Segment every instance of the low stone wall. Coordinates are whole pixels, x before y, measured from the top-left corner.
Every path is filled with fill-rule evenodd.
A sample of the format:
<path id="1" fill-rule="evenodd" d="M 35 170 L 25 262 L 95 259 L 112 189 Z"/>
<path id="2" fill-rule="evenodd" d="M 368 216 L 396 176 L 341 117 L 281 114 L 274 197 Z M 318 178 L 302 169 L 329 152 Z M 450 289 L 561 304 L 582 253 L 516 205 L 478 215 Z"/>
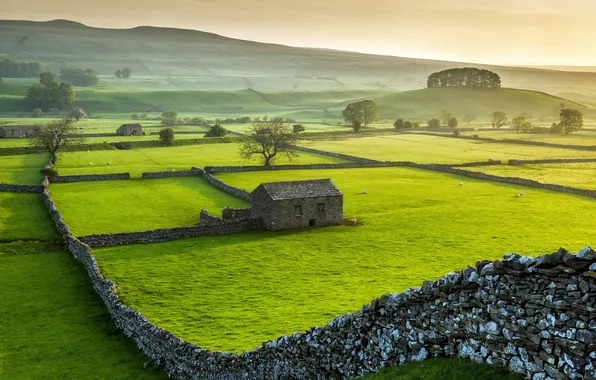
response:
<path id="1" fill-rule="evenodd" d="M 11 184 L 4 184 L 0 183 L 0 192 L 24 193 L 42 193 L 44 187 L 40 185 L 33 185 Z"/>
<path id="2" fill-rule="evenodd" d="M 202 176 L 202 170 L 197 168 L 192 169 L 187 171 L 174 171 L 152 172 L 142 172 L 142 178 L 145 179 L 172 178 L 173 177 L 183 177 Z"/>
<path id="3" fill-rule="evenodd" d="M 206 171 L 202 171 L 202 175 L 210 184 L 219 189 L 230 194 L 246 200 L 250 202 L 252 198 L 250 193 L 244 190 L 231 186 L 216 178 Z"/>
<path id="4" fill-rule="evenodd" d="M 439 137 L 452 138 L 481 141 L 495 143 L 511 144 L 522 145 L 539 146 L 548 147 L 563 148 L 580 150 L 596 151 L 596 145 L 590 146 L 581 145 L 565 144 L 552 143 L 537 141 L 530 140 L 510 139 L 495 139 L 486 137 L 462 136 L 455 137 L 451 134 L 442 134 L 427 132 L 413 132 L 412 134 L 425 135 Z"/>
<path id="5" fill-rule="evenodd" d="M 207 166 L 203 169 L 209 173 L 238 172 L 264 171 L 287 170 L 305 170 L 328 169 L 340 169 L 363 168 L 385 167 L 400 166 L 408 166 L 411 162 L 386 162 L 377 161 L 373 162 L 356 162 L 332 164 L 314 164 L 292 165 L 287 165 L 271 166 L 267 167 L 263 166 Z"/>
<path id="6" fill-rule="evenodd" d="M 477 162 L 472 162 L 457 164 L 447 165 L 443 165 L 441 166 L 460 167 L 477 167 L 486 166 L 501 165 L 503 161 L 497 160 L 487 160 L 489 161 Z"/>
<path id="7" fill-rule="evenodd" d="M 532 180 L 514 177 L 502 177 L 479 172 L 473 172 L 450 167 L 434 165 L 413 164 L 412 167 L 454 174 L 474 178 L 498 182 L 524 186 L 555 191 L 592 197 L 596 197 L 596 190 L 591 190 L 575 188 L 567 186 L 542 183 Z"/>
<path id="8" fill-rule="evenodd" d="M 217 226 L 225 224 L 230 223 L 230 221 L 209 214 L 208 210 L 204 209 L 200 211 L 200 221 L 199 225 L 204 226 Z"/>
<path id="9" fill-rule="evenodd" d="M 225 222 L 218 218 L 221 223 L 215 224 L 173 228 L 165 228 L 139 232 L 108 234 L 99 234 L 80 237 L 77 239 L 91 247 L 104 247 L 131 244 L 139 244 L 164 242 L 194 237 L 214 235 L 221 235 L 230 234 L 248 231 L 260 228 L 260 220 Z"/>
<path id="10" fill-rule="evenodd" d="M 578 159 L 554 159 L 532 160 L 510 160 L 506 163 L 509 165 L 520 165 L 541 164 L 556 164 L 579 163 L 592 163 L 596 162 L 596 158 L 580 158 Z"/>
<path id="11" fill-rule="evenodd" d="M 227 220 L 246 220 L 251 218 L 251 208 L 233 208 L 227 207 L 222 210 L 222 219 Z"/>
<path id="12" fill-rule="evenodd" d="M 117 180 L 130 180 L 131 178 L 130 173 L 111 173 L 107 174 L 101 174 L 81 175 L 65 176 L 49 177 L 48 179 L 50 183 L 66 183 L 79 182 L 94 181 Z"/>
<path id="13" fill-rule="evenodd" d="M 315 154 L 327 156 L 343 159 L 350 161 L 359 162 L 378 162 L 380 161 L 363 158 L 353 156 L 344 154 L 336 153 L 315 149 L 298 146 L 292 146 L 292 149 L 295 150 L 302 151 Z"/>

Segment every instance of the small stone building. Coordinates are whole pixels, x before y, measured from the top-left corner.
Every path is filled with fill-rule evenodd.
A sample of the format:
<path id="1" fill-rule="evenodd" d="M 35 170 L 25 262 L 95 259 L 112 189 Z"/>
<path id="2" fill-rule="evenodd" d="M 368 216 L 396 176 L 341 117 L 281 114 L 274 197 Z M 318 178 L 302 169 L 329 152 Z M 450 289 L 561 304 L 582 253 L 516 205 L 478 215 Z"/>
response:
<path id="1" fill-rule="evenodd" d="M 268 230 L 278 230 L 303 227 L 335 225 L 340 223 L 343 215 L 343 195 L 330 179 L 266 183 L 259 185 L 252 193 L 251 217 L 262 219 L 263 227 Z"/>
<path id="2" fill-rule="evenodd" d="M 39 130 L 39 126 L 33 125 L 16 125 L 14 126 L 0 126 L 0 138 L 27 138 L 32 137 L 35 132 Z"/>
<path id="3" fill-rule="evenodd" d="M 143 135 L 142 125 L 138 124 L 122 124 L 117 130 L 117 135 L 122 136 L 139 136 Z"/>

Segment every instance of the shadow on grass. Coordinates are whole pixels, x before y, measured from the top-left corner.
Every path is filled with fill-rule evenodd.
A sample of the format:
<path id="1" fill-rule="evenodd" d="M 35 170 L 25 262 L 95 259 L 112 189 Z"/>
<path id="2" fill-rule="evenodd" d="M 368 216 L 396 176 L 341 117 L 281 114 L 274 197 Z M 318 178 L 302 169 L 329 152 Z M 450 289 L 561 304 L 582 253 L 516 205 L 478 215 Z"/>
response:
<path id="1" fill-rule="evenodd" d="M 60 237 L 55 227 L 55 225 L 43 203 L 40 194 L 0 193 L 0 242 L 7 242 L 19 240 L 26 241 L 39 241 L 37 240 L 57 242 L 60 241 Z"/>

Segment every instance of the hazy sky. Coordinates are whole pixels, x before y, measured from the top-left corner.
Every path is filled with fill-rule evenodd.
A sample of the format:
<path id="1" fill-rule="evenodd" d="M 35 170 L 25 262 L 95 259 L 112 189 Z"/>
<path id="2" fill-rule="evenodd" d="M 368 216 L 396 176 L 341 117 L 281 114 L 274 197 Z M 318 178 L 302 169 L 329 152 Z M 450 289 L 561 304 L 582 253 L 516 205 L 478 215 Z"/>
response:
<path id="1" fill-rule="evenodd" d="M 74 20 L 93 26 L 122 28 L 143 25 L 166 26 L 202 30 L 238 38 L 300 46 L 322 47 L 401 56 L 488 63 L 537 65 L 542 64 L 596 65 L 596 0 L 311 0 L 97 0 L 83 1 L 61 0 L 28 0 L 1 0 L 0 19 L 48 20 L 60 18 Z"/>

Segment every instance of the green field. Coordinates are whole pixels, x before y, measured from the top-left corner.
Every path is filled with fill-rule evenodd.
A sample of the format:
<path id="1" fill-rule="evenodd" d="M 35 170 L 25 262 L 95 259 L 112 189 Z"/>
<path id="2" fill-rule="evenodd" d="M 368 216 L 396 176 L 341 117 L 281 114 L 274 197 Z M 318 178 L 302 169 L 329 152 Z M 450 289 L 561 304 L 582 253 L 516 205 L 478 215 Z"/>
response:
<path id="1" fill-rule="evenodd" d="M 592 130 L 583 130 L 570 135 L 544 134 L 517 133 L 509 128 L 503 131 L 485 131 L 463 132 L 460 134 L 463 136 L 468 136 L 477 135 L 480 137 L 486 137 L 496 139 L 510 139 L 542 142 L 571 145 L 592 146 L 596 146 L 596 133 Z"/>
<path id="2" fill-rule="evenodd" d="M 51 219 L 41 199 L 41 194 L 21 193 L 10 193 L 0 192 L 0 242 L 4 242 L 18 240 L 58 240 L 58 235 Z"/>
<path id="3" fill-rule="evenodd" d="M 359 157 L 385 161 L 410 161 L 421 163 L 449 164 L 478 161 L 518 159 L 526 159 L 584 157 L 596 157 L 596 151 L 588 151 L 559 148 L 506 144 L 418 135 L 389 135 L 373 137 L 353 138 L 340 138 L 325 140 L 300 141 L 300 145 L 321 150 L 352 155 Z"/>
<path id="4" fill-rule="evenodd" d="M 60 175 L 91 174 L 130 172 L 132 176 L 140 177 L 142 172 L 172 170 L 189 170 L 191 166 L 200 167 L 207 165 L 261 165 L 260 161 L 255 157 L 250 161 L 241 158 L 238 152 L 238 144 L 224 144 L 198 145 L 190 146 L 125 150 L 91 151 L 63 153 L 59 155 L 56 167 Z M 290 162 L 287 158 L 280 158 L 275 164 L 339 163 L 344 161 L 335 158 L 299 152 Z"/>
<path id="5" fill-rule="evenodd" d="M 367 375 L 361 378 L 364 380 L 452 380 L 458 379 L 463 380 L 521 380 L 525 377 L 510 372 L 506 369 L 488 365 L 486 364 L 480 365 L 470 361 L 461 359 L 429 359 L 422 362 L 407 363 L 402 366 L 382 369 L 377 373 Z"/>
<path id="6" fill-rule="evenodd" d="M 199 223 L 199 214 L 202 209 L 206 209 L 213 215 L 221 215 L 221 210 L 225 207 L 248 207 L 247 202 L 220 191 L 199 177 L 172 178 L 144 180 L 85 182 L 62 184 L 51 184 L 52 197 L 72 233 L 78 236 L 101 233 L 134 232 L 162 228 L 189 226 Z"/>
<path id="7" fill-rule="evenodd" d="M 40 184 L 43 178 L 39 171 L 44 168 L 48 161 L 48 155 L 42 154 L 29 154 L 27 155 L 22 155 L 4 156 L 0 158 L 0 183 L 21 184 Z"/>
<path id="8" fill-rule="evenodd" d="M 596 163 L 574 163 L 572 164 L 550 164 L 528 165 L 513 166 L 503 165 L 469 168 L 471 170 L 499 176 L 516 177 L 534 180 L 542 183 L 564 185 L 578 188 L 596 190 Z"/>
<path id="9" fill-rule="evenodd" d="M 0 319 L 0 378 L 15 380 L 44 379 L 167 379 L 165 372 L 142 367 L 147 359 L 128 338 L 116 330 L 102 302 L 95 294 L 85 271 L 68 253 L 52 246 L 36 243 L 0 244 Z"/>
<path id="10" fill-rule="evenodd" d="M 548 253 L 563 246 L 574 251 L 589 244 L 593 225 L 596 221 L 593 199 L 469 179 L 459 188 L 460 177 L 406 168 L 311 171 L 283 171 L 221 174 L 218 178 L 245 189 L 252 189 L 260 182 L 330 177 L 344 194 L 344 218 L 357 218 L 364 225 L 356 227 L 343 226 L 275 232 L 259 232 L 181 240 L 168 243 L 112 247 L 95 250 L 99 264 L 106 277 L 117 283 L 124 302 L 147 316 L 149 320 L 186 340 L 210 349 L 238 352 L 255 347 L 264 341 L 326 323 L 339 314 L 355 311 L 372 299 L 388 292 L 398 292 L 483 259 L 495 259 L 510 251 L 531 255 Z M 522 198 L 514 197 L 521 189 L 527 195 Z M 359 194 L 366 188 L 368 195 Z"/>

